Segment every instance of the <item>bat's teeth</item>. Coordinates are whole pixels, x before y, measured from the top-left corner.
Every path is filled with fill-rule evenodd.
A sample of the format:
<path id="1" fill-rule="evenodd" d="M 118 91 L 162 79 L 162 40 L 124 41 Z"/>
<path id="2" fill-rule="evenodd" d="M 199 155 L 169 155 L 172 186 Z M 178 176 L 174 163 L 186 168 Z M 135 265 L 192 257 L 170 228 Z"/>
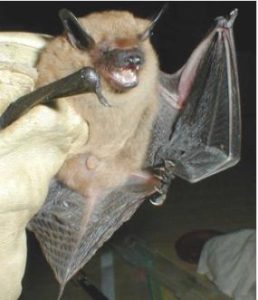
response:
<path id="1" fill-rule="evenodd" d="M 128 86 L 133 85 L 136 83 L 137 83 L 137 75 L 135 71 L 136 70 L 126 69 L 119 69 L 119 71 L 117 71 L 113 72 L 113 78 L 119 83 L 124 86 Z"/>

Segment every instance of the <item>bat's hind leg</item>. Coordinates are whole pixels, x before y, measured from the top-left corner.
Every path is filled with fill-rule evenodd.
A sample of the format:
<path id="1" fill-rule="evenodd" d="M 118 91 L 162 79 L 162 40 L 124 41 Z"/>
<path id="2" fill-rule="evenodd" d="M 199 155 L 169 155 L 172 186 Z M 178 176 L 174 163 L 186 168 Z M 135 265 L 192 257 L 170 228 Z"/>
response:
<path id="1" fill-rule="evenodd" d="M 154 168 L 147 172 L 140 172 L 132 174 L 129 178 L 126 185 L 130 188 L 131 191 L 138 193 L 144 193 L 146 198 L 148 198 L 151 203 L 156 206 L 159 206 L 163 204 L 166 198 L 167 192 L 171 181 L 174 177 L 173 172 L 175 166 L 173 162 L 166 159 L 162 164 Z"/>
<path id="2" fill-rule="evenodd" d="M 168 160 L 164 160 L 164 162 L 159 166 L 152 169 L 152 175 L 156 180 L 156 182 L 154 186 L 154 191 L 152 195 L 150 195 L 149 199 L 150 203 L 156 206 L 159 206 L 163 204 L 166 198 L 169 187 L 171 181 L 174 177 L 173 173 L 175 165 L 172 161 Z"/>

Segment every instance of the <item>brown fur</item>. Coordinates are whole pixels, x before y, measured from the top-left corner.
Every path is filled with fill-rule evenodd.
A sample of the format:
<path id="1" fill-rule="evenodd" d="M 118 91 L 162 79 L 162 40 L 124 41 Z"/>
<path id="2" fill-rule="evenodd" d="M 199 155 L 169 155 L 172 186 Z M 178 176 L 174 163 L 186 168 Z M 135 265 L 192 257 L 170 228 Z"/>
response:
<path id="1" fill-rule="evenodd" d="M 142 42 L 141 47 L 145 55 L 145 62 L 140 73 L 138 86 L 122 93 L 118 93 L 111 88 L 104 78 L 101 78 L 103 94 L 112 106 L 108 108 L 102 106 L 98 101 L 95 94 L 85 94 L 67 98 L 67 100 L 85 120 L 89 126 L 89 139 L 86 145 L 81 150 L 81 154 L 71 158 L 65 162 L 57 177 L 71 188 L 86 196 L 97 191 L 116 186 L 123 183 L 130 174 L 141 169 L 149 142 L 152 125 L 156 112 L 157 101 L 158 63 L 155 53 L 149 41 Z M 137 36 L 147 28 L 149 21 L 136 18 L 128 12 L 109 11 L 111 12 L 95 13 L 79 19 L 80 23 L 101 47 L 107 45 L 111 48 L 127 48 L 139 43 Z M 65 36 L 60 36 L 52 40 L 41 56 L 38 65 L 39 77 L 37 86 L 41 86 L 54 81 L 76 71 L 84 66 L 94 66 L 94 59 L 98 54 L 96 48 L 89 52 L 81 51 L 71 46 Z"/>

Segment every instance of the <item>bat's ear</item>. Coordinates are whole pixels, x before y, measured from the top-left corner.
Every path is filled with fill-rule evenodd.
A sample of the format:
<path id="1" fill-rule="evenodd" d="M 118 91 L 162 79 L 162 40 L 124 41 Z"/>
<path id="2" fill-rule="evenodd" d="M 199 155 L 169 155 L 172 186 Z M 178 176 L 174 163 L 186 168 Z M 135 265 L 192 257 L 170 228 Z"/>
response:
<path id="1" fill-rule="evenodd" d="M 167 9 L 168 7 L 168 2 L 164 4 L 162 8 L 152 20 L 151 23 L 147 29 L 145 29 L 145 31 L 140 34 L 139 35 L 139 39 L 140 41 L 144 41 L 148 39 L 150 37 L 155 26 L 158 22 L 160 18 Z"/>
<path id="2" fill-rule="evenodd" d="M 68 39 L 73 46 L 82 50 L 88 50 L 93 47 L 94 47 L 95 43 L 94 39 L 82 28 L 77 19 L 72 12 L 66 9 L 61 9 L 59 12 L 59 16 L 64 27 L 66 35 L 67 35 Z"/>

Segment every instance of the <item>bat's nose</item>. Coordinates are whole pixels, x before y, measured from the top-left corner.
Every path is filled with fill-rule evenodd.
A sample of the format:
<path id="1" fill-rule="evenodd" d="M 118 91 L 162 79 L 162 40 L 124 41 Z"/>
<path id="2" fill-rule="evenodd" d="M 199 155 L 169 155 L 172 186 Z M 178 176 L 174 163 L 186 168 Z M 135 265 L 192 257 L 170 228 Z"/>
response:
<path id="1" fill-rule="evenodd" d="M 138 66 L 142 65 L 143 61 L 142 57 L 139 55 L 135 55 L 136 54 L 132 55 L 129 55 L 129 56 L 125 58 L 125 63 L 130 64 L 128 65 L 133 65 Z"/>
<path id="2" fill-rule="evenodd" d="M 121 49 L 115 49 L 110 51 L 106 53 L 104 58 L 106 62 L 110 63 L 115 67 L 121 68 L 126 67 L 135 67 L 143 65 L 144 61 L 144 56 L 143 52 L 139 49 L 138 48 L 135 48 L 131 49 L 125 49 L 127 50 Z"/>

